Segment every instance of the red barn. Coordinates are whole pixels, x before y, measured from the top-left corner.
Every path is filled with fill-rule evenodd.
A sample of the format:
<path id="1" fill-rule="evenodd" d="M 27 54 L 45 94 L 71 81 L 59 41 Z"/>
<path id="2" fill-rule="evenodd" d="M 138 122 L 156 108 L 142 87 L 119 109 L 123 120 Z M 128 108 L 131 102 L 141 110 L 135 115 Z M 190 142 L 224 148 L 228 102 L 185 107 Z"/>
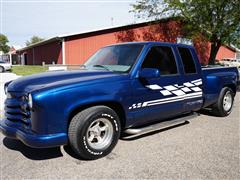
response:
<path id="1" fill-rule="evenodd" d="M 73 65 L 82 64 L 96 51 L 100 48 L 104 46 L 116 43 L 124 42 L 137 41 L 151 41 L 174 42 L 182 42 L 186 40 L 184 35 L 187 32 L 183 32 L 182 25 L 181 21 L 171 18 L 163 19 L 158 21 L 141 23 L 129 25 L 118 27 L 114 27 L 98 30 L 73 34 L 59 36 L 52 38 L 46 40 L 18 50 L 18 54 L 19 54 L 22 64 L 31 65 L 40 65 L 44 62 L 45 64 L 49 64 L 56 63 L 54 64 Z M 210 43 L 204 40 L 204 38 L 199 38 L 188 42 L 190 42 L 195 46 L 199 56 L 201 63 L 206 64 L 209 56 L 210 48 Z M 217 56 L 217 59 L 230 58 L 235 58 L 236 52 L 234 49 L 226 47 L 221 47 Z"/>

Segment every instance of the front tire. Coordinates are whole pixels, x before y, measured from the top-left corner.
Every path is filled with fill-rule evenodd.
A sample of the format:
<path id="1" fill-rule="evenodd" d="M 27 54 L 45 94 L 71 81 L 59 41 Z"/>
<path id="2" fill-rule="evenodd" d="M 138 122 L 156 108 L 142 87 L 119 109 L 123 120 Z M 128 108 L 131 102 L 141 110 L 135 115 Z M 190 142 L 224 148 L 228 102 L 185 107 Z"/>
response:
<path id="1" fill-rule="evenodd" d="M 75 115 L 72 119 L 69 126 L 68 132 L 69 138 L 69 142 L 72 148 L 77 154 L 81 159 L 92 160 L 100 158 L 105 156 L 110 153 L 117 143 L 120 135 L 120 123 L 119 119 L 117 115 L 111 108 L 104 106 L 95 106 L 84 110 Z"/>
<path id="2" fill-rule="evenodd" d="M 233 105 L 234 99 L 234 94 L 232 90 L 233 89 L 227 88 L 229 87 L 225 87 L 221 90 L 217 103 L 213 105 L 213 113 L 217 116 L 223 117 L 227 116 L 231 113 Z"/>

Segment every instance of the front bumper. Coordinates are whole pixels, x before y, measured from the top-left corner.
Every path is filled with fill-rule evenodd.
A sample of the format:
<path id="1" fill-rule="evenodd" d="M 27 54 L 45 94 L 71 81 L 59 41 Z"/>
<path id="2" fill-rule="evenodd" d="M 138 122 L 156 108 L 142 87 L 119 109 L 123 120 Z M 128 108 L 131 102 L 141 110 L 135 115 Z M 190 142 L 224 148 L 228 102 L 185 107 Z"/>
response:
<path id="1" fill-rule="evenodd" d="M 68 140 L 68 137 L 66 133 L 59 133 L 55 134 L 41 135 L 30 132 L 25 131 L 16 127 L 8 126 L 6 122 L 9 120 L 2 119 L 4 120 L 0 120 L 0 131 L 7 137 L 17 139 L 21 141 L 28 146 L 36 148 L 43 148 L 54 147 L 63 145 L 67 144 Z"/>

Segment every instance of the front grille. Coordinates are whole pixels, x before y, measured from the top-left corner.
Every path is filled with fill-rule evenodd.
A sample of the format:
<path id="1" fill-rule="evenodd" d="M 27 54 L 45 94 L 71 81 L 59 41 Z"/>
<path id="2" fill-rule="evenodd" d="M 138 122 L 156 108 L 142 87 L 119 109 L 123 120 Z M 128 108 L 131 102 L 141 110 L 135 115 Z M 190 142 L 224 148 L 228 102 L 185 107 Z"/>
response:
<path id="1" fill-rule="evenodd" d="M 26 126 L 30 126 L 30 122 L 31 112 L 28 103 L 28 97 L 27 95 L 22 93 L 18 93 L 8 92 L 7 98 L 5 101 L 5 107 L 4 109 L 5 113 L 5 117 L 10 121 L 18 123 L 22 123 Z"/>

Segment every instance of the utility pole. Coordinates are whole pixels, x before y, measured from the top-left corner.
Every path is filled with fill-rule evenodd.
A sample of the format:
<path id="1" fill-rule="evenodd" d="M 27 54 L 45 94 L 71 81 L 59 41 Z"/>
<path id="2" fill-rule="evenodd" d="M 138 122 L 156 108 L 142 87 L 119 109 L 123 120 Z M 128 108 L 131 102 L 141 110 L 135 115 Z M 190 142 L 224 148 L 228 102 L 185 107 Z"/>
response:
<path id="1" fill-rule="evenodd" d="M 113 22 L 114 18 L 112 16 L 111 18 L 111 26 L 113 26 Z"/>

